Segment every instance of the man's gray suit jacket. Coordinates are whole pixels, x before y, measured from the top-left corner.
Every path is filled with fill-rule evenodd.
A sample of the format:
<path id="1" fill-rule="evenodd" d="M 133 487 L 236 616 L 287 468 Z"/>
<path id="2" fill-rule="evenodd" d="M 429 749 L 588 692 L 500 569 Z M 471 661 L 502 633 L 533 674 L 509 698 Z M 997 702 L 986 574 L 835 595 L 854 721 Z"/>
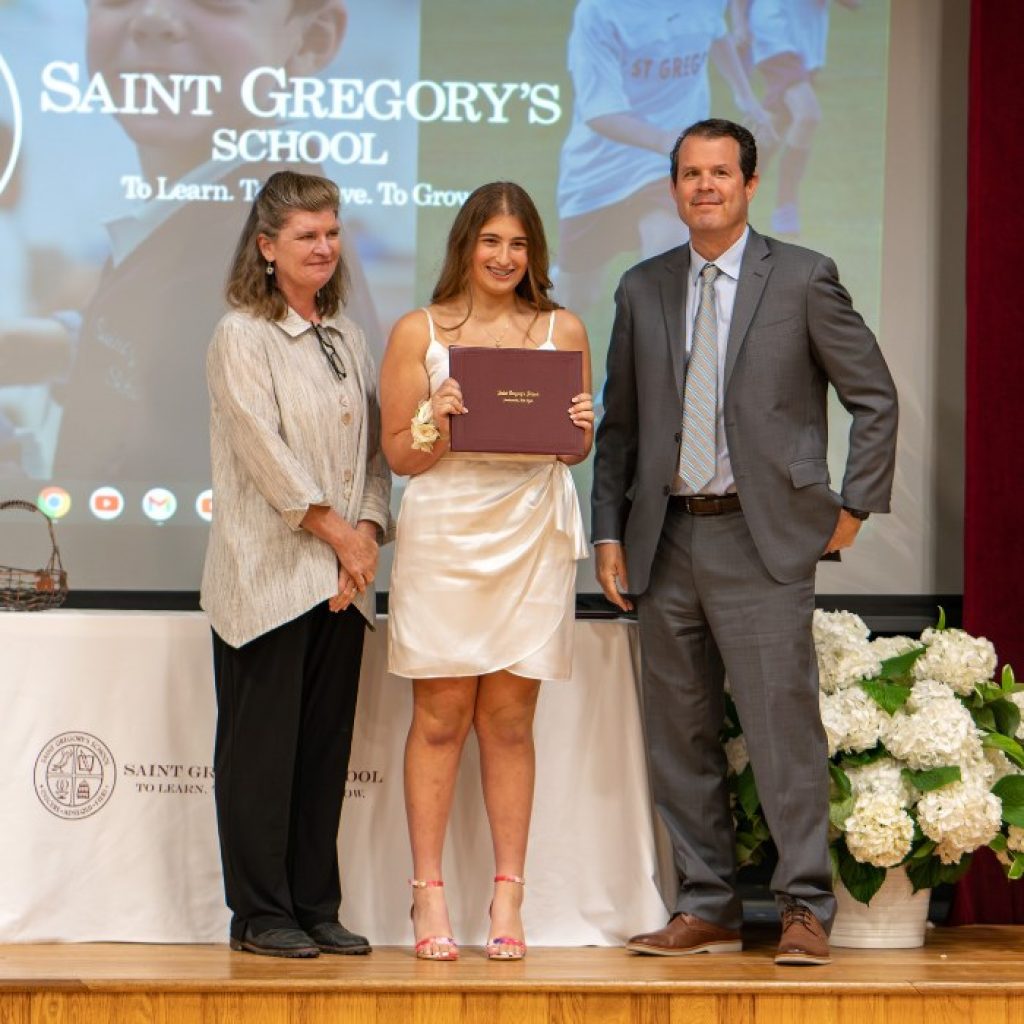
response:
<path id="1" fill-rule="evenodd" d="M 895 460 L 897 398 L 893 381 L 874 337 L 854 308 L 831 259 L 810 250 L 764 237 L 751 229 L 743 256 L 727 347 L 724 395 L 725 432 L 737 491 L 753 540 L 768 572 L 782 584 L 811 575 L 836 525 L 840 506 L 875 512 L 888 512 Z M 678 460 L 686 368 L 685 321 L 690 249 L 685 245 L 637 264 L 623 276 L 616 294 L 616 313 L 609 350 L 604 415 L 598 428 L 592 498 L 592 539 L 624 542 L 631 594 L 642 594 L 647 587 Z M 831 490 L 827 462 L 827 387 L 830 382 L 853 418 L 846 469 L 840 493 Z"/>

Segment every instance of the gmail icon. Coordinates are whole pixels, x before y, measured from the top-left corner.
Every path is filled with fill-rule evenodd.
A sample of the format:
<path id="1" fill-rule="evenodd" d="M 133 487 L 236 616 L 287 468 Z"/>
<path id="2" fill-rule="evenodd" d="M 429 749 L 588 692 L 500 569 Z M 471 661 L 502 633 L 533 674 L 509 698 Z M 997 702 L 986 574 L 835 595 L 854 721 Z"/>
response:
<path id="1" fill-rule="evenodd" d="M 155 487 L 147 491 L 142 500 L 142 509 L 145 515 L 154 522 L 161 523 L 169 519 L 175 514 L 177 507 L 177 499 L 173 493 L 163 487 Z"/>

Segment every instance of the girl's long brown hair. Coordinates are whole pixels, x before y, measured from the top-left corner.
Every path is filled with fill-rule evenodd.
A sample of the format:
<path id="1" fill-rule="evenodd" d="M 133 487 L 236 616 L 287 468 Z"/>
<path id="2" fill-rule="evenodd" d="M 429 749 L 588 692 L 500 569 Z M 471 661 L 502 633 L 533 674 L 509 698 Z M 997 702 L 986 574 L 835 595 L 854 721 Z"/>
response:
<path id="1" fill-rule="evenodd" d="M 449 329 L 460 326 L 468 320 L 472 307 L 472 300 L 468 292 L 469 271 L 472 254 L 482 228 L 491 218 L 508 214 L 519 219 L 525 232 L 527 241 L 527 271 L 516 288 L 516 294 L 538 314 L 560 308 L 548 295 L 552 285 L 549 273 L 549 256 L 542 221 L 533 201 L 523 187 L 511 182 L 500 181 L 486 184 L 473 191 L 457 214 L 449 233 L 444 262 L 432 295 L 432 302 L 438 304 L 453 301 L 465 295 L 469 302 L 469 309 L 463 321 Z"/>

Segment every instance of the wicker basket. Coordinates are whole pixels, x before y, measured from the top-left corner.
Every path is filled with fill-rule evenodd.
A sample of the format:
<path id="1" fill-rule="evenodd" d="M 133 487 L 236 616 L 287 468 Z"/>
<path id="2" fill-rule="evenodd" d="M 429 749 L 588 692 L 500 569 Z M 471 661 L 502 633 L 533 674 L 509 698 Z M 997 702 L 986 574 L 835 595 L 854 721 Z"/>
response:
<path id="1" fill-rule="evenodd" d="M 29 570 L 0 565 L 0 611 L 35 611 L 58 607 L 64 602 L 68 594 L 67 575 L 63 568 L 52 522 L 35 504 L 22 500 L 7 500 L 0 503 L 0 511 L 17 510 L 33 512 L 43 517 L 46 522 L 52 545 L 51 557 L 43 568 L 36 570 Z"/>

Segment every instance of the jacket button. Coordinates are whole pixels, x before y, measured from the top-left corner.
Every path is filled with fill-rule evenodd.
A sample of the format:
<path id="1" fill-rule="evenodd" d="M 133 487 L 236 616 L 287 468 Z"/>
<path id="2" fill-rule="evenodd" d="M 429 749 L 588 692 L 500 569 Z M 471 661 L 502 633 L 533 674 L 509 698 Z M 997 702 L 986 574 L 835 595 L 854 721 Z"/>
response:
<path id="1" fill-rule="evenodd" d="M 674 435 L 674 440 L 677 444 L 681 442 L 681 432 L 676 432 Z"/>
<path id="2" fill-rule="evenodd" d="M 663 494 L 666 496 L 670 495 L 671 490 L 670 485 L 664 485 L 663 488 Z"/>
<path id="3" fill-rule="evenodd" d="M 342 421 L 343 425 L 347 426 L 351 423 L 352 419 L 352 414 L 345 412 L 342 417 Z"/>

